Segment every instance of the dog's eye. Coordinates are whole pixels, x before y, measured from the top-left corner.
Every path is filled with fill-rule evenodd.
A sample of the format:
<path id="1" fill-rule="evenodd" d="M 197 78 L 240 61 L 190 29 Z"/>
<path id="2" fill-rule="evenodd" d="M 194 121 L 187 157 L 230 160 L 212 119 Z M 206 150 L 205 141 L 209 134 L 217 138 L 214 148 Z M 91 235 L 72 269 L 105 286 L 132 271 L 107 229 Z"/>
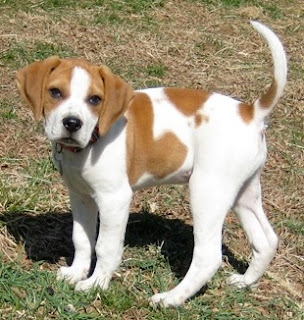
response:
<path id="1" fill-rule="evenodd" d="M 94 106 L 98 105 L 101 101 L 102 100 L 101 97 L 98 96 L 98 95 L 94 95 L 90 97 L 89 98 L 88 100 L 90 104 Z"/>
<path id="2" fill-rule="evenodd" d="M 61 89 L 56 88 L 52 88 L 50 89 L 49 90 L 49 91 L 52 97 L 56 99 L 60 99 L 62 98 L 62 94 L 60 90 Z"/>

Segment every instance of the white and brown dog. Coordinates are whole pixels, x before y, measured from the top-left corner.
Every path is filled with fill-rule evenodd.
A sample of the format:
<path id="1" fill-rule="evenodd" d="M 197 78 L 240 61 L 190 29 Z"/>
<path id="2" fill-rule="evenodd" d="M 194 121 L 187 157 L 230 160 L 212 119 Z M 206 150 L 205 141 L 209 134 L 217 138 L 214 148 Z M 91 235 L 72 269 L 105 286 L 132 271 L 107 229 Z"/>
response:
<path id="1" fill-rule="evenodd" d="M 286 82 L 287 64 L 283 47 L 277 36 L 268 28 L 257 22 L 252 22 L 253 27 L 265 38 L 270 47 L 274 64 L 274 76 L 269 90 L 252 104 L 247 104 L 223 95 L 199 90 L 170 88 L 157 88 L 134 91 L 128 84 L 104 66 L 95 66 L 83 60 L 52 57 L 40 62 L 36 62 L 20 70 L 17 75 L 17 84 L 22 95 L 38 120 L 43 116 L 46 133 L 53 145 L 54 160 L 69 189 L 73 216 L 73 242 L 76 249 L 72 266 L 59 268 L 58 276 L 76 285 L 76 290 L 88 290 L 93 287 L 108 288 L 110 279 L 122 260 L 125 233 L 133 191 L 143 187 L 164 184 L 189 183 L 191 205 L 194 223 L 194 249 L 192 262 L 184 279 L 172 290 L 154 295 L 150 300 L 153 305 L 179 305 L 192 296 L 214 275 L 222 262 L 221 241 L 223 223 L 229 208 L 234 210 L 246 232 L 252 248 L 251 262 L 245 274 L 232 275 L 229 282 L 239 287 L 251 286 L 256 283 L 266 270 L 276 251 L 278 240 L 262 208 L 260 176 L 266 157 L 265 118 L 278 102 Z M 96 250 L 97 262 L 93 273 L 88 277 L 92 254 Z M 95 235 L 98 211 L 100 216 L 100 228 L 96 244 Z"/>

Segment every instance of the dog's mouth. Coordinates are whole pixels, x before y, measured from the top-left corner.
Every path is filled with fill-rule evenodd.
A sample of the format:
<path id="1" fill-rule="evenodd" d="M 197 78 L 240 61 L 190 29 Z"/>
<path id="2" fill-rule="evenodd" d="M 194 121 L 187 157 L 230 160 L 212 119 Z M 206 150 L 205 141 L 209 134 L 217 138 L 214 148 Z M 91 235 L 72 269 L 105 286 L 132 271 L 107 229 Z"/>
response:
<path id="1" fill-rule="evenodd" d="M 70 147 L 80 147 L 80 146 L 79 142 L 74 139 L 70 137 L 65 137 L 67 138 L 63 138 L 58 141 L 58 143 L 59 143 L 65 146 Z"/>
<path id="2" fill-rule="evenodd" d="M 88 141 L 83 139 L 81 138 L 83 137 L 77 137 L 77 139 L 75 139 L 73 134 L 71 134 L 68 136 L 62 137 L 53 142 L 55 142 L 66 148 L 71 149 L 76 149 L 78 150 L 86 148 L 89 145 L 99 140 L 98 126 L 96 126 L 93 131 L 91 135 L 91 137 Z"/>

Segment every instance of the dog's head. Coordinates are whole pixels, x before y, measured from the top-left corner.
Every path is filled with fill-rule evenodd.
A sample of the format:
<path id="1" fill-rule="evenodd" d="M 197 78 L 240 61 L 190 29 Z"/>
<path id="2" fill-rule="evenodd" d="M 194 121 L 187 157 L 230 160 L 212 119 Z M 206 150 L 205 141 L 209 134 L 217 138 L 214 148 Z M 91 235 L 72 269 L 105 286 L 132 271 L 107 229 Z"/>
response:
<path id="1" fill-rule="evenodd" d="M 95 66 L 84 60 L 72 59 L 61 59 L 57 57 L 51 57 L 42 61 L 33 63 L 18 71 L 16 78 L 18 89 L 32 111 L 37 122 L 43 116 L 46 133 L 49 139 L 54 142 L 58 142 L 68 146 L 84 148 L 89 142 L 96 125 L 98 125 L 100 135 L 102 136 L 106 134 L 113 123 L 123 115 L 134 94 L 132 88 L 124 81 L 120 78 L 116 76 L 105 66 Z"/>

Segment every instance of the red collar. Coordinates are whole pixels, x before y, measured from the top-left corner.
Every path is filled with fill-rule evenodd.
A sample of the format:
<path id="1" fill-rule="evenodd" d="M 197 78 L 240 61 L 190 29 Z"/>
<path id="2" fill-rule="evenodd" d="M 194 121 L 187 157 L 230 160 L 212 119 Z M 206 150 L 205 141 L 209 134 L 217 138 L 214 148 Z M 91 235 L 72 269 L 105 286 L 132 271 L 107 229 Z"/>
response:
<path id="1" fill-rule="evenodd" d="M 96 127 L 95 127 L 90 140 L 88 144 L 89 145 L 93 144 L 94 143 L 99 140 L 99 129 L 97 125 Z M 83 150 L 83 149 L 79 147 L 67 146 L 63 144 L 59 143 L 59 145 L 63 148 L 68 150 L 74 153 L 77 153 Z"/>

